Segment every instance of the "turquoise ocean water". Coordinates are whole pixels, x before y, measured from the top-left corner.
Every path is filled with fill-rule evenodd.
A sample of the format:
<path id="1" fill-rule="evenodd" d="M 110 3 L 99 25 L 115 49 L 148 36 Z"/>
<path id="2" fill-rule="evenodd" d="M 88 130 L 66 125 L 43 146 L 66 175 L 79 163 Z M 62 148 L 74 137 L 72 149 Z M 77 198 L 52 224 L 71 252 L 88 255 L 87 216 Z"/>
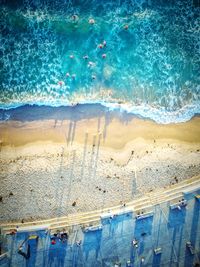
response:
<path id="1" fill-rule="evenodd" d="M 23 0 L 15 1 L 1 0 L 0 15 L 0 108 L 7 109 L 27 104 L 58 106 L 65 106 L 77 103 L 100 103 L 112 109 L 118 108 L 145 118 L 150 118 L 159 123 L 183 122 L 200 113 L 200 8 L 190 0 L 123 0 L 78 0 Z"/>

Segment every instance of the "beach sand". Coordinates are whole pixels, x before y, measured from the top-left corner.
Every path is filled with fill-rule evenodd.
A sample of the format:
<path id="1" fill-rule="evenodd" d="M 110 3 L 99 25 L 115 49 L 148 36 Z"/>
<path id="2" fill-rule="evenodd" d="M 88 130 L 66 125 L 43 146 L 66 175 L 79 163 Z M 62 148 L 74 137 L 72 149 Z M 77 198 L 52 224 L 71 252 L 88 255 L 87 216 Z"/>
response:
<path id="1" fill-rule="evenodd" d="M 23 109 L 9 112 L 10 119 L 0 123 L 0 144 L 1 148 L 0 157 L 0 179 L 1 183 L 0 192 L 0 206 L 1 210 L 0 221 L 31 220 L 48 218 L 65 215 L 76 212 L 106 207 L 129 201 L 157 188 L 162 188 L 170 184 L 176 183 L 200 173 L 200 120 L 198 116 L 187 122 L 175 124 L 161 125 L 149 120 L 140 119 L 128 114 L 106 110 L 98 107 L 94 113 L 94 107 L 85 108 L 75 107 L 69 110 L 55 109 L 49 110 L 45 109 L 46 113 L 27 109 L 25 116 Z"/>

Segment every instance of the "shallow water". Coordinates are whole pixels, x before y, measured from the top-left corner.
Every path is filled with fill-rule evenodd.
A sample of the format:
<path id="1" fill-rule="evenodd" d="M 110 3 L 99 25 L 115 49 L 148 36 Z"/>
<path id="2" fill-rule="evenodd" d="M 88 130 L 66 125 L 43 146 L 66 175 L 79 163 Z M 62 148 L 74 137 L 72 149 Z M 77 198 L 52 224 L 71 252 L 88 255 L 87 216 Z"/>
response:
<path id="1" fill-rule="evenodd" d="M 192 1 L 187 0 L 167 1 L 161 0 L 103 1 L 63 1 L 59 0 L 51 1 L 39 0 L 35 1 L 26 0 L 11 4 L 4 0 L 0 10 L 1 39 L 0 44 L 0 107 L 5 109 L 25 104 L 52 105 L 52 106 L 67 105 L 74 103 L 101 103 L 112 108 L 120 108 L 129 112 L 153 119 L 160 123 L 179 122 L 188 120 L 200 111 L 200 14 L 200 8 L 192 6 Z M 93 17 L 96 23 L 92 25 L 87 22 Z M 106 40 L 106 46 L 98 47 Z M 106 58 L 102 58 L 102 54 L 106 54 Z M 89 59 L 83 59 L 86 54 Z M 124 29 L 125 25 L 128 25 L 128 29 Z M 78 15 L 73 19 L 74 14 Z"/>

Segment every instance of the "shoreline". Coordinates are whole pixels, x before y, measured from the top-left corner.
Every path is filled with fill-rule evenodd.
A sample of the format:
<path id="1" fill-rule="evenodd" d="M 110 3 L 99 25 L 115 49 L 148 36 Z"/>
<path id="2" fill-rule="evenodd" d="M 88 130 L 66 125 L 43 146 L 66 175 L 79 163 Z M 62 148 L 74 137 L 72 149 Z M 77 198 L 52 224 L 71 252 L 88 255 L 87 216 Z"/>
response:
<path id="1" fill-rule="evenodd" d="M 167 139 L 174 140 L 178 140 L 182 142 L 196 143 L 200 143 L 200 115 L 195 116 L 189 121 L 181 123 L 159 124 L 150 119 L 140 118 L 132 114 L 118 110 L 110 111 L 106 108 L 99 105 L 80 105 L 73 107 L 61 107 L 57 108 L 45 107 L 36 107 L 24 106 L 10 111 L 9 116 L 9 120 L 1 121 L 0 126 L 0 146 L 22 146 L 31 143 L 48 141 L 58 143 L 66 143 L 72 145 L 74 141 L 80 144 L 84 144 L 86 136 L 89 144 L 93 143 L 100 133 L 102 136 L 101 146 L 116 149 L 122 149 L 128 143 L 138 138 L 142 138 L 146 140 L 153 140 L 157 139 L 162 140 Z M 2 112 L 0 109 L 0 116 L 3 117 Z"/>
<path id="2" fill-rule="evenodd" d="M 57 105 L 47 105 L 43 103 L 39 104 L 22 104 L 18 106 L 3 108 L 2 106 L 0 109 L 0 122 L 8 120 L 27 120 L 27 118 L 22 115 L 24 111 L 29 114 L 29 119 L 33 120 L 34 116 L 30 113 L 37 113 L 43 119 L 49 119 L 55 116 L 55 114 L 60 114 L 60 119 L 65 119 L 69 118 L 67 113 L 71 114 L 72 112 L 79 113 L 84 113 L 86 114 L 88 110 L 93 114 L 98 114 L 97 112 L 103 113 L 107 113 L 107 112 L 123 116 L 127 116 L 139 118 L 145 120 L 150 120 L 155 122 L 159 124 L 164 124 L 183 123 L 188 121 L 196 117 L 200 116 L 200 110 L 198 105 L 187 105 L 175 111 L 168 111 L 161 107 L 160 108 L 153 106 L 145 104 L 135 105 L 129 104 L 122 101 L 116 101 L 114 102 L 98 101 L 94 101 L 74 102 L 68 105 L 59 104 Z M 59 113 L 63 113 L 62 115 Z"/>

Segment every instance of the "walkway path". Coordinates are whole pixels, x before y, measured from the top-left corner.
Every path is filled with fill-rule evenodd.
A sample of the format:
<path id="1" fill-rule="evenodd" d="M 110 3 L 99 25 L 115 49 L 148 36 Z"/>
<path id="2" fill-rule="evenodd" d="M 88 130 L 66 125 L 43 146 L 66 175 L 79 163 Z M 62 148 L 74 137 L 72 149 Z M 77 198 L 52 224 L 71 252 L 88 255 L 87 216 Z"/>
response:
<path id="1" fill-rule="evenodd" d="M 142 197 L 129 202 L 125 205 L 120 205 L 99 210 L 88 212 L 73 214 L 69 214 L 68 216 L 30 222 L 21 223 L 17 222 L 11 223 L 4 223 L 0 224 L 0 227 L 4 233 L 8 233 L 13 230 L 24 231 L 33 231 L 41 229 L 55 230 L 64 228 L 71 229 L 74 225 L 79 225 L 84 227 L 90 225 L 100 224 L 101 220 L 101 216 L 104 214 L 112 215 L 116 214 L 132 212 L 136 215 L 139 212 L 151 212 L 154 206 L 164 202 L 175 203 L 184 198 L 184 193 L 187 193 L 195 191 L 200 188 L 200 175 L 198 175 L 175 185 L 171 185 L 171 186 L 164 189 L 159 189 L 153 192 L 147 194 Z"/>

